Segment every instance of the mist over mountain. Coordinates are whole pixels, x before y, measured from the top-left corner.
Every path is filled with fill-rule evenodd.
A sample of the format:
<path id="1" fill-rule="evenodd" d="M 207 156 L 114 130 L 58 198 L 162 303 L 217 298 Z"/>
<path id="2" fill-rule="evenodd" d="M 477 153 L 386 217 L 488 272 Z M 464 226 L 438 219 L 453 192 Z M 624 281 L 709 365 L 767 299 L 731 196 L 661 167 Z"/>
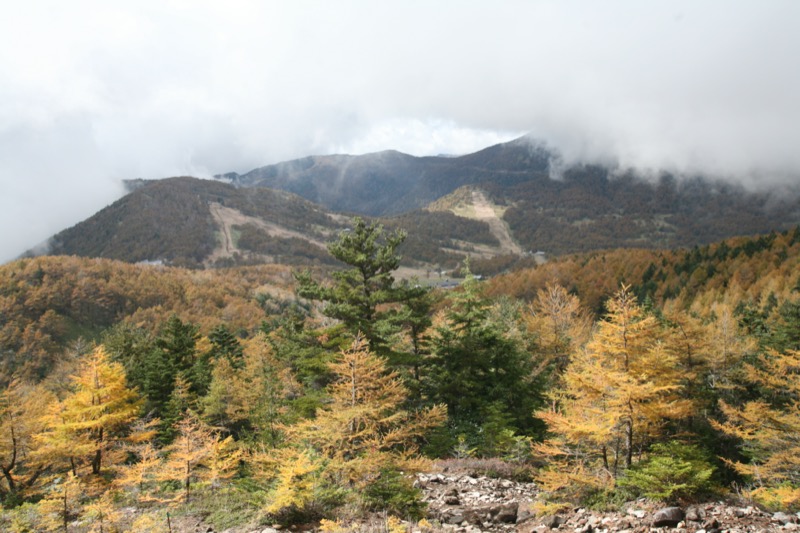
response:
<path id="1" fill-rule="evenodd" d="M 708 243 L 733 235 L 762 233 L 790 227 L 800 221 L 800 189 L 792 185 L 746 187 L 733 179 L 710 178 L 699 175 L 674 175 L 666 171 L 646 173 L 623 169 L 612 163 L 606 165 L 569 163 L 560 153 L 527 136 L 458 157 L 414 157 L 396 152 L 383 152 L 358 156 L 329 156 L 309 157 L 259 168 L 242 175 L 229 174 L 224 177 L 238 186 L 267 186 L 291 191 L 330 209 L 379 216 L 393 215 L 421 208 L 466 185 L 485 190 L 496 205 L 503 206 L 503 220 L 523 249 L 560 253 L 618 247 L 672 247 Z"/>
<path id="2" fill-rule="evenodd" d="M 796 190 L 751 190 L 729 182 L 698 177 L 676 177 L 667 173 L 646 176 L 598 165 L 565 165 L 558 154 L 524 137 L 458 157 L 416 157 L 394 151 L 363 155 L 312 156 L 263 167 L 241 175 L 230 172 L 211 181 L 185 177 L 151 181 L 137 180 L 127 183 L 130 193 L 85 221 L 52 237 L 49 253 L 111 258 L 129 261 L 158 261 L 195 267 L 263 263 L 315 264 L 333 262 L 325 248 L 337 232 L 350 226 L 354 214 L 375 218 L 389 228 L 405 230 L 409 235 L 404 251 L 406 265 L 454 268 L 467 256 L 486 261 L 496 257 L 523 257 L 539 250 L 551 255 L 610 248 L 675 248 L 710 243 L 730 236 L 759 234 L 792 228 L 800 222 L 800 201 Z"/>
<path id="3" fill-rule="evenodd" d="M 393 215 L 421 208 L 461 186 L 491 182 L 501 186 L 508 186 L 548 175 L 552 153 L 541 146 L 534 146 L 526 136 L 507 143 L 498 144 L 468 155 L 453 157 L 434 156 L 428 157 L 416 157 L 395 151 L 387 151 L 357 156 L 345 155 L 313 156 L 258 168 L 241 175 L 233 173 L 220 176 L 238 186 L 276 188 L 292 192 L 334 211 L 347 211 L 376 216 Z"/>

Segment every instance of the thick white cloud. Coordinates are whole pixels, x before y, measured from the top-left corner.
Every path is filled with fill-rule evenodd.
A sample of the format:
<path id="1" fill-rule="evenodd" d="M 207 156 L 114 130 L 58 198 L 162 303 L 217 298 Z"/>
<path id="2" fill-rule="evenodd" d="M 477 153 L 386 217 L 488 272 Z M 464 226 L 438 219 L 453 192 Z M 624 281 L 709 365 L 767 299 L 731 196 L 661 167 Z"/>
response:
<path id="1" fill-rule="evenodd" d="M 725 2 L 721 1 L 605 2 L 535 1 L 476 2 L 454 1 L 353 2 L 171 1 L 102 2 L 11 2 L 0 19 L 0 221 L 5 229 L 0 244 L 0 261 L 8 259 L 59 230 L 86 217 L 119 195 L 118 179 L 238 171 L 312 153 L 377 151 L 392 148 L 416 154 L 464 153 L 529 132 L 562 150 L 567 160 L 612 160 L 624 166 L 710 172 L 755 183 L 798 179 L 800 127 L 800 70 L 795 67 L 800 49 L 800 3 L 793 1 Z"/>

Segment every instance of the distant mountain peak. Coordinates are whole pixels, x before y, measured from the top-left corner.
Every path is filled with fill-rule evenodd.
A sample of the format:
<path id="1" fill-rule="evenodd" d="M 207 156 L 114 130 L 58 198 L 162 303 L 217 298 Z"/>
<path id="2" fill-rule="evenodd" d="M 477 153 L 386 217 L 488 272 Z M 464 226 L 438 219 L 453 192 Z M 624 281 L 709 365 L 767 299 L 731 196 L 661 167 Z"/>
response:
<path id="1" fill-rule="evenodd" d="M 259 168 L 243 174 L 231 172 L 210 180 L 181 177 L 155 181 L 129 180 L 129 194 L 82 223 L 53 237 L 51 253 L 114 258 L 129 261 L 158 260 L 192 267 L 256 262 L 321 263 L 332 261 L 323 247 L 353 214 L 380 218 L 384 226 L 406 229 L 410 235 L 404 249 L 406 263 L 453 265 L 468 255 L 488 259 L 494 254 L 527 255 L 533 250 L 543 250 L 549 255 L 621 247 L 671 248 L 712 242 L 736 235 L 749 235 L 787 229 L 800 223 L 800 202 L 796 196 L 765 191 L 757 193 L 727 183 L 701 178 L 675 179 L 666 174 L 650 179 L 602 165 L 564 165 L 558 154 L 528 135 L 458 157 L 417 157 L 393 150 L 361 155 L 338 154 L 310 156 Z"/>

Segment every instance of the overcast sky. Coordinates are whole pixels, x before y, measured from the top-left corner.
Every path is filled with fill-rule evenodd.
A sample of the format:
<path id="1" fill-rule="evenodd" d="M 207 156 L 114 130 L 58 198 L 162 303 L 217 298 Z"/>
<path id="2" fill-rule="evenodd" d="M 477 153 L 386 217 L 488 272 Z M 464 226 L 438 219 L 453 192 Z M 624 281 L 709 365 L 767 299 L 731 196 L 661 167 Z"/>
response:
<path id="1" fill-rule="evenodd" d="M 0 30 L 0 259 L 6 261 L 64 228 L 83 220 L 121 195 L 119 180 L 240 171 L 309 154 L 369 152 L 392 148 L 416 155 L 466 153 L 528 133 L 561 150 L 567 160 L 610 160 L 624 167 L 706 172 L 755 182 L 798 181 L 800 160 L 800 1 L 535 1 L 237 1 L 10 1 L 4 2 Z"/>

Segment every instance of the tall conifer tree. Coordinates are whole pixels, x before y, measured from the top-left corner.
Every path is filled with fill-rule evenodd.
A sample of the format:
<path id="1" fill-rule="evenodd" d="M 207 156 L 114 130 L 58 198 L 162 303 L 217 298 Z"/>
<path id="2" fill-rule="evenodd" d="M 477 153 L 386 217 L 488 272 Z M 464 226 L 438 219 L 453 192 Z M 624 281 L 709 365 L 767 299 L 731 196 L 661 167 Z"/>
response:
<path id="1" fill-rule="evenodd" d="M 83 362 L 78 375 L 73 378 L 75 390 L 54 408 L 49 416 L 49 429 L 37 436 L 43 445 L 37 453 L 47 455 L 49 450 L 69 460 L 75 470 L 74 459 L 88 458 L 93 474 L 99 474 L 103 466 L 105 455 L 123 435 L 126 427 L 140 415 L 142 402 L 137 392 L 127 387 L 124 369 L 121 364 L 111 361 L 101 345 Z"/>
<path id="2" fill-rule="evenodd" d="M 553 466 L 541 474 L 540 481 L 547 491 L 567 490 L 580 492 L 589 488 L 612 488 L 615 480 L 655 439 L 663 434 L 667 420 L 687 417 L 691 408 L 690 402 L 681 398 L 682 380 L 677 358 L 660 341 L 660 333 L 657 321 L 636 304 L 634 295 L 624 286 L 609 303 L 609 314 L 600 324 L 586 348 L 575 352 L 563 376 L 563 386 L 551 393 L 554 408 L 537 413 L 547 424 L 552 437 L 534 449 Z"/>

